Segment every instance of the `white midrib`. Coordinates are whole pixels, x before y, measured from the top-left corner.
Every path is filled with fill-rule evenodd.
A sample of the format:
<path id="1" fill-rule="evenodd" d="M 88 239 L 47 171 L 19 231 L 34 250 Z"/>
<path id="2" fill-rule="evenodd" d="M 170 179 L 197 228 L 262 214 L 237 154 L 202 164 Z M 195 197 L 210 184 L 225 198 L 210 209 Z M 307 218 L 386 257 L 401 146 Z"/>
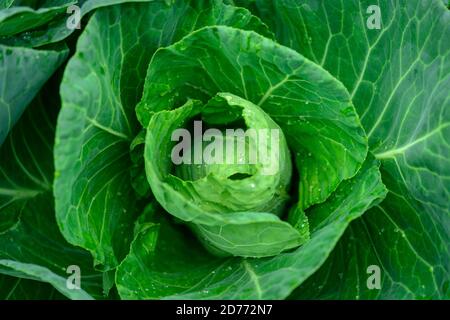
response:
<path id="1" fill-rule="evenodd" d="M 248 262 L 244 259 L 242 262 L 243 265 L 245 269 L 249 275 L 251 279 L 254 283 L 256 291 L 258 295 L 258 298 L 262 298 L 262 292 L 260 284 L 257 276 L 253 269 Z"/>
<path id="2" fill-rule="evenodd" d="M 403 154 L 405 151 L 414 146 L 428 139 L 432 136 L 438 133 L 444 129 L 450 126 L 450 123 L 445 123 L 421 137 L 416 140 L 409 143 L 401 147 L 385 151 L 380 153 L 376 153 L 375 156 L 378 159 L 383 159 L 392 158 L 399 154 Z"/>
<path id="3" fill-rule="evenodd" d="M 111 128 L 107 127 L 103 125 L 98 122 L 95 119 L 87 118 L 87 121 L 90 123 L 94 126 L 110 134 L 125 140 L 130 140 L 130 138 L 125 134 L 121 132 L 115 130 Z"/>

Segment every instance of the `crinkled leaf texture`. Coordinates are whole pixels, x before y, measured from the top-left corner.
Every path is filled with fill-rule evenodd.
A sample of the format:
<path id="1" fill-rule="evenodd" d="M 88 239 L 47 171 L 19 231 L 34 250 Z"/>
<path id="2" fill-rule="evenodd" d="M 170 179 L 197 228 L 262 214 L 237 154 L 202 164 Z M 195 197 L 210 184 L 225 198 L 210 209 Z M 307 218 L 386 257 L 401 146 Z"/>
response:
<path id="1" fill-rule="evenodd" d="M 175 128 L 183 117 L 184 107 L 178 108 L 186 97 L 195 98 L 204 101 L 218 92 L 230 92 L 258 104 L 283 129 L 292 150 L 299 151 L 297 164 L 300 172 L 308 172 L 309 166 L 317 165 L 312 160 L 303 162 L 299 152 L 306 149 L 320 161 L 320 156 L 331 156 L 320 152 L 321 142 L 327 147 L 330 140 L 348 144 L 348 150 L 336 142 L 334 161 L 342 160 L 339 173 L 344 175 L 347 167 L 349 176 L 329 175 L 319 184 L 325 188 L 331 179 L 331 187 L 322 193 L 311 188 L 299 195 L 312 195 L 300 205 L 309 207 L 308 215 L 311 219 L 311 240 L 297 249 L 268 258 L 217 258 L 207 253 L 197 241 L 181 227 L 173 225 L 166 217 L 149 221 L 136 236 L 131 251 L 119 267 L 116 276 L 119 293 L 124 299 L 160 298 L 179 299 L 183 298 L 260 299 L 283 299 L 318 268 L 329 254 L 349 223 L 384 198 L 385 192 L 376 161 L 371 159 L 357 172 L 366 154 L 364 135 L 345 89 L 324 71 L 295 52 L 254 33 L 227 27 L 207 27 L 196 31 L 172 46 L 159 50 L 150 63 L 142 100 L 137 108 L 138 117 L 150 133 L 158 123 L 160 136 L 147 135 L 147 144 L 165 139 L 164 129 L 171 130 L 171 119 L 153 121 L 152 114 L 160 114 L 161 110 L 173 109 Z M 175 206 L 183 200 L 170 201 L 170 189 L 165 189 L 160 198 L 155 192 L 157 200 L 171 212 L 179 212 L 180 219 L 195 220 L 181 215 L 196 211 L 189 206 L 188 210 L 176 210 Z M 308 135 L 316 136 L 316 143 L 298 138 Z M 148 179 L 155 193 L 153 181 L 159 179 L 152 174 Z M 155 151 L 150 154 L 146 153 L 147 161 L 154 161 Z M 319 123 L 330 126 L 320 126 L 323 137 L 317 136 Z M 206 213 L 198 215 L 203 219 L 213 219 Z M 164 153 L 169 151 L 162 145 L 157 151 Z M 331 125 L 335 119 L 340 119 L 339 124 Z M 168 167 L 161 162 L 160 167 Z M 288 102 L 283 100 L 288 95 Z"/>
<path id="2" fill-rule="evenodd" d="M 290 252 L 280 254 L 274 257 L 257 259 L 235 258 L 220 259 L 208 254 L 198 242 L 182 228 L 169 222 L 166 218 L 150 221 L 146 224 L 140 226 L 140 230 L 132 244 L 130 253 L 120 265 L 116 274 L 116 281 L 120 296 L 125 299 L 154 299 L 158 298 L 179 299 L 282 299 L 314 272 L 323 263 L 350 222 L 360 216 L 368 209 L 379 202 L 387 192 L 382 184 L 377 162 L 369 159 L 355 177 L 342 183 L 326 203 L 315 206 L 310 212 L 310 217 L 314 217 L 311 226 L 311 239 L 303 246 Z"/>
<path id="3" fill-rule="evenodd" d="M 220 1 L 179 1 L 171 5 L 160 0 L 149 3 L 108 7 L 96 12 L 78 41 L 76 53 L 67 66 L 61 88 L 62 109 L 59 115 L 56 137 L 55 154 L 56 177 L 54 193 L 56 201 L 57 220 L 63 234 L 69 242 L 89 250 L 93 254 L 97 267 L 106 270 L 115 268 L 128 251 L 132 236 L 132 228 L 137 213 L 136 196 L 131 186 L 130 169 L 132 165 L 130 157 L 130 143 L 140 129 L 135 118 L 135 105 L 140 98 L 148 65 L 153 54 L 159 47 L 166 46 L 180 39 L 192 30 L 207 25 L 224 24 L 252 30 L 269 35 L 267 28 L 246 10 L 223 5 Z"/>
<path id="4" fill-rule="evenodd" d="M 300 205 L 303 210 L 313 204 L 323 202 L 336 188 L 341 181 L 355 175 L 365 158 L 367 150 L 367 143 L 365 135 L 346 89 L 325 71 L 293 50 L 279 45 L 275 42 L 256 33 L 224 26 L 218 27 L 206 27 L 192 33 L 181 41 L 167 48 L 160 49 L 154 56 L 149 67 L 142 99 L 137 108 L 137 116 L 145 128 L 152 112 L 174 108 L 183 104 L 186 97 L 195 98 L 203 101 L 213 96 L 218 92 L 229 92 L 254 103 L 267 113 L 281 128 L 294 155 L 297 166 L 300 173 L 299 192 Z"/>
<path id="5" fill-rule="evenodd" d="M 294 0 L 258 1 L 235 1 L 248 6 L 268 24 L 275 33 L 278 41 L 295 49 L 326 69 L 347 87 L 369 138 L 370 149 L 382 163 L 383 180 L 390 191 L 385 201 L 351 226 L 338 248 L 321 271 L 306 285 L 298 290 L 294 298 L 378 298 L 387 299 L 410 298 L 450 298 L 450 286 L 450 120 L 449 95 L 450 79 L 450 13 L 440 0 L 357 1 L 325 2 L 310 0 L 299 2 Z M 381 267 L 382 290 L 369 290 L 366 285 L 367 269 L 371 264 Z M 380 29 L 369 29 L 365 26 L 369 17 L 368 7 L 374 4 L 380 7 L 382 25 Z"/>
<path id="6" fill-rule="evenodd" d="M 149 66 L 142 100 L 137 107 L 138 118 L 147 129 L 146 149 L 145 153 L 147 177 L 156 199 L 171 214 L 193 225 L 200 238 L 222 251 L 239 256 L 250 257 L 270 256 L 299 245 L 305 242 L 297 230 L 262 207 L 246 209 L 243 203 L 238 209 L 228 205 L 231 199 L 224 199 L 229 190 L 221 190 L 228 182 L 227 177 L 221 179 L 211 175 L 202 180 L 192 182 L 182 181 L 169 175 L 170 135 L 188 119 L 197 115 L 189 105 L 178 108 L 188 96 L 207 103 L 205 109 L 217 108 L 218 104 L 208 105 L 220 96 L 228 102 L 227 109 L 240 105 L 245 109 L 251 109 L 253 115 L 260 112 L 274 124 L 266 126 L 281 130 L 294 153 L 300 177 L 300 209 L 305 209 L 315 203 L 323 202 L 336 188 L 341 181 L 355 175 L 366 155 L 367 149 L 365 135 L 344 87 L 323 70 L 294 51 L 256 33 L 225 26 L 201 28 L 173 45 L 159 50 L 155 53 Z M 249 194 L 240 196 L 245 203 L 252 204 L 252 196 L 259 201 L 271 200 L 268 195 L 258 195 L 259 191 L 267 190 L 271 186 L 276 188 L 278 174 L 253 182 L 255 175 L 247 180 L 249 184 L 228 192 L 239 194 L 244 190 L 253 190 Z M 216 122 L 220 123 L 220 115 L 216 115 Z M 253 128 L 250 124 L 245 118 L 248 127 Z M 261 119 L 256 122 L 260 124 L 265 121 Z M 252 180 L 255 187 L 249 187 Z M 209 196 L 204 198 L 195 194 Z M 286 159 L 283 164 L 291 161 Z"/>
<path id="7" fill-rule="evenodd" d="M 260 125 L 280 129 L 259 107 L 245 100 L 228 93 L 221 93 L 212 99 L 213 105 L 208 104 L 204 106 L 189 101 L 182 107 L 169 111 L 162 111 L 154 114 L 148 125 L 145 150 L 145 163 L 148 181 L 157 200 L 166 210 L 176 217 L 187 222 L 208 247 L 221 254 L 251 257 L 259 257 L 275 255 L 287 249 L 294 248 L 307 241 L 308 237 L 302 236 L 308 226 L 306 223 L 300 231 L 271 212 L 279 207 L 284 208 L 284 200 L 291 174 L 291 163 L 286 142 L 283 136 L 282 145 L 284 153 L 280 157 L 280 167 L 276 174 L 263 175 L 259 170 L 247 179 L 235 181 L 229 179 L 229 171 L 225 175 L 218 169 L 205 177 L 194 181 L 186 181 L 170 173 L 171 166 L 167 163 L 167 155 L 171 153 L 171 133 L 181 127 L 183 122 L 203 111 L 215 112 L 220 105 L 227 110 L 233 107 L 241 108 L 248 115 L 247 122 L 249 126 L 256 121 L 252 127 Z M 241 194 L 244 188 L 251 190 L 248 194 Z M 220 114 L 213 119 L 220 123 Z M 225 168 L 232 169 L 232 165 L 228 164 Z M 198 166 L 193 164 L 194 172 Z"/>
<path id="8" fill-rule="evenodd" d="M 82 33 L 66 27 L 70 0 L 29 1 L 30 8 L 17 6 L 17 1 L 5 0 L 0 4 L 0 299 L 66 298 L 77 299 L 105 298 L 115 284 L 122 299 L 283 299 L 410 299 L 450 299 L 450 116 L 449 112 L 450 62 L 450 15 L 447 0 L 301 0 L 76 0 L 81 9 Z M 205 105 L 226 92 L 261 108 L 283 131 L 293 158 L 295 202 L 282 216 L 272 218 L 310 241 L 283 249 L 277 255 L 263 258 L 221 257 L 209 253 L 188 226 L 179 223 L 162 200 L 151 193 L 143 168 L 146 130 L 153 117 L 175 113 L 190 100 Z M 39 91 L 66 58 L 74 40 L 78 40 L 75 52 L 66 68 L 60 90 L 63 105 L 55 128 L 58 101 Z M 66 285 L 67 266 L 80 265 L 82 290 L 69 290 Z M 369 265 L 381 268 L 381 290 L 370 290 L 367 285 Z M 381 29 L 368 29 L 367 24 L 373 4 L 381 9 Z M 207 228 L 214 228 L 218 215 L 214 215 Z M 50 88 L 57 93 L 59 82 Z"/>

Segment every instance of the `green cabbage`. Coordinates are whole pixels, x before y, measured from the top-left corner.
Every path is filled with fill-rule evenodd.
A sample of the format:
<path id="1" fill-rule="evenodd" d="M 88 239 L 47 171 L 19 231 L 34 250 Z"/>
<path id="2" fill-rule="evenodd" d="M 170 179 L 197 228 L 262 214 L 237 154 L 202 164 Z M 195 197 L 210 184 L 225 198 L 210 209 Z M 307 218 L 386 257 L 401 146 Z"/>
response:
<path id="1" fill-rule="evenodd" d="M 153 299 L 450 299 L 450 114 L 448 109 L 450 80 L 450 13 L 442 0 L 392 1 L 338 0 L 151 0 L 0 1 L 0 298 Z M 67 28 L 71 12 L 79 13 L 81 30 Z M 80 289 L 70 287 L 79 280 Z"/>

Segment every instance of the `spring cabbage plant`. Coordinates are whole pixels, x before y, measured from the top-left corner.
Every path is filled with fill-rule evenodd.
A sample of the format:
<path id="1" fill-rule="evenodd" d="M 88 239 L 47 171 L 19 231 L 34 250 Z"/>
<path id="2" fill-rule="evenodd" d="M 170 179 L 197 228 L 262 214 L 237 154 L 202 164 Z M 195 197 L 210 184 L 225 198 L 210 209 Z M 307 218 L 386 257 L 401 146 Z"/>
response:
<path id="1" fill-rule="evenodd" d="M 450 31 L 449 4 L 441 0 L 326 0 L 141 0 L 25 1 L 1 0 L 0 13 L 0 297 L 7 299 L 450 299 Z M 172 160 L 178 145 L 173 132 L 191 133 L 198 123 L 220 135 L 230 128 L 277 133 L 277 144 L 262 144 L 276 160 L 276 167 L 261 159 L 251 162 L 247 151 L 242 163 L 194 162 L 195 147 L 212 148 L 203 137 L 182 151 L 183 164 Z M 217 135 L 208 142 L 235 144 L 237 138 Z"/>

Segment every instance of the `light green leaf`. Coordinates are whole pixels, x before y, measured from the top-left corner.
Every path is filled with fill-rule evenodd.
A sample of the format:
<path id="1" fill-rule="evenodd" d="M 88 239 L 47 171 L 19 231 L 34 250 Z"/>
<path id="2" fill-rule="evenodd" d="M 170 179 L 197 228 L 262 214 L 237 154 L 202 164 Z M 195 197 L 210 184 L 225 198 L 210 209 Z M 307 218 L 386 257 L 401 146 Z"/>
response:
<path id="1" fill-rule="evenodd" d="M 272 256 L 291 248 L 296 247 L 308 240 L 289 224 L 276 217 L 281 214 L 286 205 L 288 190 L 291 174 L 290 156 L 285 139 L 278 126 L 257 106 L 243 99 L 228 93 L 220 93 L 203 106 L 189 100 L 184 106 L 171 111 L 162 111 L 154 114 L 148 124 L 145 151 L 145 163 L 148 181 L 157 200 L 169 213 L 189 223 L 206 246 L 218 254 L 252 257 Z M 277 158 L 273 159 L 277 164 L 268 175 L 263 170 L 269 168 L 261 162 L 253 165 L 225 164 L 181 165 L 177 176 L 172 174 L 173 169 L 170 158 L 172 146 L 171 136 L 174 131 L 180 128 L 193 117 L 201 115 L 213 119 L 214 123 L 225 125 L 231 120 L 226 117 L 228 109 L 234 110 L 245 122 L 248 128 L 254 129 L 279 130 L 279 146 L 268 146 L 276 150 Z M 232 175 L 250 173 L 250 177 L 240 180 L 229 179 Z"/>
<path id="2" fill-rule="evenodd" d="M 450 43 L 447 38 L 450 31 L 450 13 L 440 0 L 353 1 L 327 2 L 308 0 L 301 3 L 291 0 L 276 1 L 258 1 L 256 10 L 276 32 L 276 37 L 280 42 L 290 46 L 322 66 L 345 84 L 369 137 L 369 142 L 375 156 L 382 161 L 383 178 L 391 192 L 386 201 L 358 225 L 370 225 L 369 233 L 363 228 L 355 228 L 355 237 L 367 243 L 373 243 L 370 254 L 383 270 L 386 284 L 380 293 L 358 293 L 358 287 L 354 285 L 348 295 L 362 297 L 375 295 L 381 298 L 442 298 L 448 295 L 448 279 L 450 275 L 450 201 L 450 111 L 448 107 L 450 99 Z M 376 4 L 381 10 L 381 29 L 367 29 L 367 21 L 371 13 L 367 13 L 368 6 Z M 346 278 L 334 277 L 334 286 L 342 282 L 355 283 L 356 272 L 346 273 Z M 348 260 L 355 252 L 346 250 L 344 256 L 339 258 Z M 350 242 L 341 244 L 344 248 L 356 246 Z M 338 257 L 334 256 L 330 264 L 336 265 Z M 361 262 L 370 253 L 361 253 Z M 364 271 L 364 265 L 359 265 L 361 275 Z M 409 266 L 417 266 L 420 271 Z M 403 289 L 395 290 L 400 285 Z M 397 229 L 402 232 L 393 233 Z"/>
<path id="3" fill-rule="evenodd" d="M 307 214 L 314 219 L 311 230 L 311 240 L 301 247 L 291 252 L 280 254 L 276 257 L 255 259 L 235 258 L 220 259 L 207 254 L 198 242 L 192 239 L 181 227 L 168 223 L 164 218 L 159 221 L 159 225 L 149 224 L 147 228 L 141 228 L 132 244 L 130 253 L 118 268 L 116 275 L 116 282 L 120 296 L 124 299 L 155 299 L 159 298 L 174 299 L 283 299 L 295 288 L 319 268 L 333 248 L 349 223 L 361 215 L 369 208 L 380 201 L 384 196 L 386 191 L 382 183 L 377 165 L 369 160 L 353 179 L 343 182 L 336 192 L 325 204 L 317 205 Z"/>
<path id="4" fill-rule="evenodd" d="M 135 119 L 135 105 L 141 95 L 146 69 L 153 54 L 159 47 L 168 45 L 184 36 L 194 29 L 205 25 L 228 24 L 239 27 L 265 31 L 266 27 L 244 9 L 238 9 L 222 5 L 220 1 L 179 1 L 169 7 L 163 0 L 149 3 L 109 7 L 97 11 L 79 40 L 76 53 L 68 65 L 61 88 L 63 106 L 59 116 L 55 150 L 56 177 L 55 184 L 56 211 L 60 228 L 68 241 L 91 251 L 97 265 L 107 270 L 115 267 L 128 251 L 131 238 L 131 228 L 139 209 L 136 204 L 136 196 L 131 185 L 130 170 L 132 164 L 130 158 L 130 145 L 139 128 Z"/>
<path id="5" fill-rule="evenodd" d="M 21 263 L 16 261 L 10 260 L 0 259 L 0 267 L 4 267 L 9 268 L 34 280 L 39 280 L 44 281 L 49 283 L 60 292 L 70 299 L 75 300 L 92 300 L 93 298 L 87 293 L 81 289 L 71 289 L 67 288 L 66 283 L 66 278 L 59 276 L 52 272 L 48 269 L 38 265 L 32 264 Z"/>
<path id="6" fill-rule="evenodd" d="M 358 118 L 345 88 L 325 71 L 296 52 L 280 45 L 255 33 L 222 26 L 218 27 L 207 27 L 193 33 L 179 42 L 167 48 L 160 49 L 154 56 L 149 67 L 142 99 L 136 110 L 142 125 L 147 126 L 151 112 L 178 107 L 182 105 L 187 97 L 205 100 L 219 92 L 229 92 L 246 99 L 262 108 L 281 128 L 295 157 L 300 175 L 299 199 L 302 210 L 313 204 L 323 202 L 336 188 L 341 181 L 355 175 L 365 158 L 367 150 L 366 139 Z"/>

